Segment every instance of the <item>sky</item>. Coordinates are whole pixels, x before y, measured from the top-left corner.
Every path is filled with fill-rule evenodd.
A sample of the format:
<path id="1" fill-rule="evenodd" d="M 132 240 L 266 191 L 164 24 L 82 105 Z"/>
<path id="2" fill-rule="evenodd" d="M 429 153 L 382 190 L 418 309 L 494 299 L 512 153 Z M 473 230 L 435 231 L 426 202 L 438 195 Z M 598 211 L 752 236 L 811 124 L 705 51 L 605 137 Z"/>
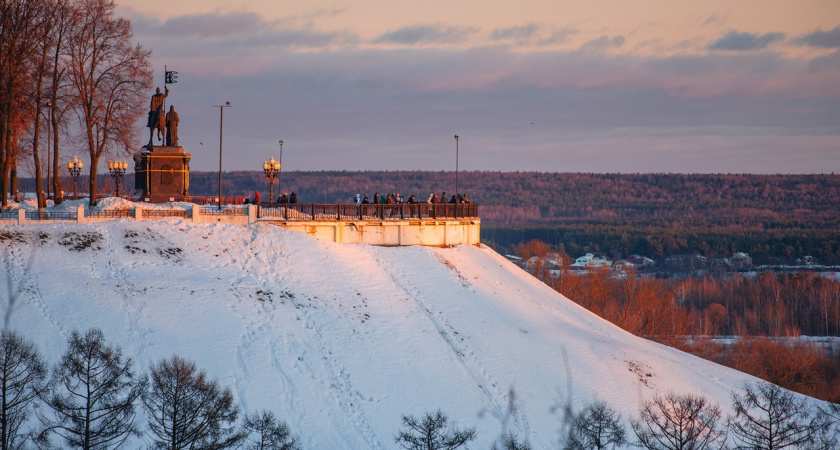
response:
<path id="1" fill-rule="evenodd" d="M 778 173 L 840 173 L 840 2 L 824 0 L 686 0 L 504 1 L 493 5 L 477 0 L 429 0 L 422 2 L 367 0 L 258 1 L 222 0 L 118 0 L 118 13 L 132 20 L 136 41 L 152 52 L 156 86 L 163 88 L 165 68 L 179 72 L 166 103 L 179 111 L 181 145 L 192 154 L 192 170 L 219 170 L 220 104 L 232 102 L 223 112 L 223 170 L 260 170 L 265 159 L 280 157 L 279 140 L 283 139 L 283 170 L 456 170 L 522 171 L 579 172 Z"/>

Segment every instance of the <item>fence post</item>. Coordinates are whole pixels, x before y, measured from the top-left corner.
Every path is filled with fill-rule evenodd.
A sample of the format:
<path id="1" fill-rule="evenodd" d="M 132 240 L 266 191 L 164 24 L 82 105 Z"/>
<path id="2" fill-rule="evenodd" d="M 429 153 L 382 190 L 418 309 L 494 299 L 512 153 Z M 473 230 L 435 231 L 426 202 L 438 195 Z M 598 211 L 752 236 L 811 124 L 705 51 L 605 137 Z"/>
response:
<path id="1" fill-rule="evenodd" d="M 315 203 L 311 204 L 311 220 L 316 220 L 315 213 Z"/>
<path id="2" fill-rule="evenodd" d="M 256 222 L 259 216 L 258 213 L 261 212 L 261 208 L 259 208 L 255 205 L 248 205 L 248 224 L 252 224 L 252 223 Z"/>
<path id="3" fill-rule="evenodd" d="M 18 224 L 24 224 L 26 219 L 25 218 L 25 210 L 23 209 L 18 209 Z"/>
<path id="4" fill-rule="evenodd" d="M 79 205 L 77 208 L 77 223 L 83 223 L 86 221 L 85 218 L 85 209 L 84 205 Z"/>
<path id="5" fill-rule="evenodd" d="M 193 222 L 198 222 L 200 219 L 200 205 L 194 204 L 192 206 L 192 211 L 191 218 Z"/>
<path id="6" fill-rule="evenodd" d="M 143 208 L 138 204 L 135 205 L 134 216 L 134 220 L 138 221 L 142 220 L 143 216 Z"/>

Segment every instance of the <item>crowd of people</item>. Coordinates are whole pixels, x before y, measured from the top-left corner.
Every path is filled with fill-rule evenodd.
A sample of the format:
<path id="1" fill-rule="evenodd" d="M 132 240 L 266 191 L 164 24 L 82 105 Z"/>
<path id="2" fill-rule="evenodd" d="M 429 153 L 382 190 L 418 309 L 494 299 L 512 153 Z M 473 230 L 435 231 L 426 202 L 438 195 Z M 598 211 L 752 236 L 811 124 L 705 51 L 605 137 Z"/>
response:
<path id="1" fill-rule="evenodd" d="M 420 203 L 413 194 L 406 200 L 398 193 L 379 194 L 377 191 L 371 200 L 366 192 L 363 196 L 357 192 L 354 198 L 354 203 L 358 205 L 361 204 L 415 204 Z M 444 203 L 470 203 L 467 194 L 453 194 L 447 202 L 447 196 L 444 191 L 439 197 L 437 193 L 431 193 L 425 203 L 433 204 Z"/>
<path id="2" fill-rule="evenodd" d="M 380 194 L 376 192 L 371 199 L 366 192 L 364 195 L 356 193 L 353 202 L 357 205 L 364 204 L 411 204 L 426 203 L 430 204 L 449 203 L 470 203 L 467 194 L 454 194 L 447 200 L 447 195 L 444 191 L 439 197 L 437 193 L 431 193 L 425 202 L 418 201 L 414 195 L 409 196 L 405 201 L 399 193 Z M 289 195 L 283 193 L 278 197 L 276 203 L 281 204 L 294 204 L 298 203 L 298 196 L 293 192 Z M 253 195 L 253 199 L 245 198 L 245 204 L 253 203 L 258 205 L 261 204 L 261 194 L 256 190 Z"/>
<path id="3" fill-rule="evenodd" d="M 298 197 L 296 193 L 292 192 L 290 195 L 283 193 L 278 197 L 276 203 L 283 204 L 298 204 Z M 255 191 L 253 195 L 253 199 L 245 198 L 245 204 L 249 204 L 252 203 L 257 205 L 261 204 L 261 196 L 259 192 Z"/>

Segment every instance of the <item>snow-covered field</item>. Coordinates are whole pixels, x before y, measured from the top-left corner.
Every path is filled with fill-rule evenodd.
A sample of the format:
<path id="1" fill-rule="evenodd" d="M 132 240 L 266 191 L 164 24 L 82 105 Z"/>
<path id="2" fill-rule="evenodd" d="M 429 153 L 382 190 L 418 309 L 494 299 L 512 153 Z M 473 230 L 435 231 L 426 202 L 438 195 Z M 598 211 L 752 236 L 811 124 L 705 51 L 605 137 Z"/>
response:
<path id="1" fill-rule="evenodd" d="M 622 413 L 623 420 L 636 415 L 641 403 L 659 392 L 701 393 L 729 410 L 731 392 L 754 378 L 669 348 L 634 337 L 567 300 L 486 247 L 462 246 L 448 249 L 416 247 L 391 248 L 334 244 L 265 224 L 250 226 L 199 224 L 175 219 L 144 222 L 118 220 L 96 224 L 61 224 L 0 227 L 13 287 L 24 287 L 11 317 L 11 326 L 35 341 L 50 364 L 58 360 L 72 331 L 100 327 L 109 342 L 119 344 L 143 373 L 154 363 L 174 353 L 191 360 L 236 393 L 242 411 L 273 410 L 300 437 L 304 448 L 392 448 L 404 414 L 420 415 L 441 408 L 458 427 L 475 426 L 479 437 L 470 448 L 486 448 L 499 436 L 510 390 L 515 391 L 518 410 L 507 426 L 537 448 L 557 448 L 561 416 L 556 407 L 569 400 L 577 407 L 600 398 Z"/>

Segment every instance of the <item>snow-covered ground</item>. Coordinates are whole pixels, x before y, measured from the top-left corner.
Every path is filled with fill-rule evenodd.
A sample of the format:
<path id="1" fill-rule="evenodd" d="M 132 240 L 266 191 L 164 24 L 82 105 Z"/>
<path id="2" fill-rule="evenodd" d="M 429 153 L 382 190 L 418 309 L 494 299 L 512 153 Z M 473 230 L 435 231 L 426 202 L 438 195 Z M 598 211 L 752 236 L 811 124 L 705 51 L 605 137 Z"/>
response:
<path id="1" fill-rule="evenodd" d="M 636 416 L 641 403 L 659 392 L 700 393 L 729 410 L 731 392 L 754 378 L 628 334 L 569 301 L 486 247 L 462 246 L 453 248 L 397 247 L 393 248 L 333 244 L 267 224 L 249 226 L 198 224 L 177 219 L 141 222 L 126 219 L 100 223 L 11 226 L 0 227 L 13 287 L 24 286 L 11 318 L 11 326 L 35 342 L 51 365 L 63 354 L 69 333 L 99 326 L 109 342 L 120 344 L 141 372 L 174 353 L 194 361 L 220 382 L 233 388 L 243 411 L 272 410 L 300 436 L 304 448 L 392 448 L 404 414 L 418 415 L 441 408 L 458 427 L 475 426 L 479 437 L 470 448 L 487 448 L 499 435 L 511 388 L 516 394 L 517 413 L 507 426 L 538 448 L 557 448 L 561 417 L 556 407 L 569 399 L 577 408 L 596 399 L 605 400 L 626 419 Z"/>

